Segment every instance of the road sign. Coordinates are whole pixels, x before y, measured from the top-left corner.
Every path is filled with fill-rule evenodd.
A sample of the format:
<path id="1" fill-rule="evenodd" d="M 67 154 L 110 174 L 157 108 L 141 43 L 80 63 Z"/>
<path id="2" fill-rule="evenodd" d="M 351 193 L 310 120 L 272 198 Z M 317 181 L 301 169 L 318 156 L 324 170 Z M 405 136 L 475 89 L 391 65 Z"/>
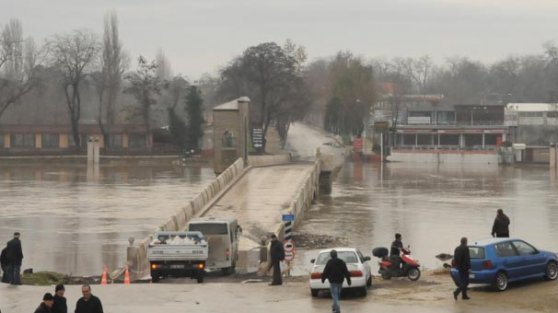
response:
<path id="1" fill-rule="evenodd" d="M 293 251 L 291 252 L 285 252 L 285 261 L 292 261 L 294 258 L 296 253 Z"/>
<path id="2" fill-rule="evenodd" d="M 287 240 L 289 241 L 285 241 L 283 246 L 285 251 L 286 252 L 290 252 L 295 250 L 295 245 L 293 241 L 291 240 Z"/>
<path id="3" fill-rule="evenodd" d="M 294 214 L 283 214 L 282 217 L 282 221 L 285 222 L 290 222 L 294 221 L 295 217 Z"/>

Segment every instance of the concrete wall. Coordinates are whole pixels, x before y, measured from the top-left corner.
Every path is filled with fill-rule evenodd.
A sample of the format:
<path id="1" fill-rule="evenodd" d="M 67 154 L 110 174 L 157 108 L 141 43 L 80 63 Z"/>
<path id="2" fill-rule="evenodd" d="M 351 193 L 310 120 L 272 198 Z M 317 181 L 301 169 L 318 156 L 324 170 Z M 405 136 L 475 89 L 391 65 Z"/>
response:
<path id="1" fill-rule="evenodd" d="M 291 154 L 282 154 L 280 155 L 258 155 L 248 156 L 248 165 L 253 166 L 263 166 L 274 165 L 285 164 L 291 162 L 292 158 Z"/>
<path id="2" fill-rule="evenodd" d="M 422 152 L 410 150 L 392 150 L 391 154 L 388 158 L 389 161 L 399 162 L 418 163 L 451 164 L 489 164 L 498 165 L 498 155 L 496 151 L 477 151 L 473 152 L 465 151 L 455 151 L 451 152 L 441 151 L 434 151 Z"/>
<path id="3" fill-rule="evenodd" d="M 191 218 L 201 213 L 221 192 L 225 192 L 228 186 L 232 184 L 246 169 L 243 159 L 239 158 L 229 167 L 216 178 L 213 182 L 209 184 L 195 197 L 179 210 L 164 223 L 158 227 L 158 230 L 169 231 L 175 231 L 183 229 Z M 147 258 L 147 248 L 153 237 L 149 236 L 136 243 L 131 244 L 127 250 L 127 263 L 135 278 L 141 278 L 149 275 L 149 264 Z"/>

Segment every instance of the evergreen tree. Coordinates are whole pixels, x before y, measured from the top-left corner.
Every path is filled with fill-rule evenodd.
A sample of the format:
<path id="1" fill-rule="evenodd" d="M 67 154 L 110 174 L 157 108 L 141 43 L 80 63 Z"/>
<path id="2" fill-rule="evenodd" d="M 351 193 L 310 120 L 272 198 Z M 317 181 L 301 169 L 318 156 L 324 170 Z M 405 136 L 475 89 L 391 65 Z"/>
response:
<path id="1" fill-rule="evenodd" d="M 186 105 L 185 109 L 187 114 L 186 137 L 186 145 L 188 149 L 199 150 L 199 141 L 203 135 L 203 131 L 202 127 L 205 122 L 202 114 L 203 110 L 203 101 L 200 90 L 195 86 L 191 86 L 187 88 Z"/>
<path id="2" fill-rule="evenodd" d="M 182 149 L 187 148 L 187 128 L 185 123 L 176 113 L 173 108 L 169 108 L 168 111 L 169 127 L 169 131 L 171 135 L 173 143 L 178 147 Z"/>

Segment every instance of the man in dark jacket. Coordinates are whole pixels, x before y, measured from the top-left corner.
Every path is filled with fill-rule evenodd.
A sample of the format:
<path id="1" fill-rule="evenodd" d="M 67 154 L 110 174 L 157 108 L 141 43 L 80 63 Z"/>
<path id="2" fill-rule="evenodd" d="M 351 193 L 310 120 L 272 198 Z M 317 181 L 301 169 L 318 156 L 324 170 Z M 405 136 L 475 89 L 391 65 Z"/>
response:
<path id="1" fill-rule="evenodd" d="M 467 238 L 463 237 L 461 240 L 461 244 L 455 249 L 454 254 L 454 267 L 458 269 L 459 275 L 459 285 L 453 293 L 454 299 L 457 300 L 459 293 L 462 293 L 462 299 L 466 300 L 470 299 L 467 294 L 467 287 L 469 283 L 469 273 L 471 268 L 470 255 L 469 248 L 467 244 Z"/>
<path id="2" fill-rule="evenodd" d="M 394 269 L 399 270 L 401 265 L 401 259 L 400 255 L 403 249 L 402 236 L 400 233 L 396 233 L 395 236 L 395 240 L 392 242 L 390 250 L 390 259 L 392 263 L 392 269 Z"/>
<path id="3" fill-rule="evenodd" d="M 65 289 L 64 285 L 60 284 L 59 284 L 55 286 L 54 304 L 52 308 L 52 313 L 67 313 L 67 306 L 66 299 L 64 295 L 65 291 Z"/>
<path id="4" fill-rule="evenodd" d="M 336 250 L 331 250 L 330 253 L 331 259 L 327 262 L 323 272 L 321 275 L 321 280 L 323 284 L 327 278 L 328 281 L 329 279 L 331 296 L 333 300 L 332 309 L 333 313 L 341 313 L 340 309 L 339 300 L 343 282 L 346 277 L 347 283 L 350 287 L 351 281 L 350 274 L 348 270 L 345 262 L 338 257 Z"/>
<path id="5" fill-rule="evenodd" d="M 8 268 L 7 272 L 8 272 L 7 278 L 8 282 L 14 285 L 21 285 L 20 271 L 23 257 L 21 243 L 19 239 L 20 235 L 19 231 L 14 233 L 14 238 L 7 243 L 7 254 Z"/>
<path id="6" fill-rule="evenodd" d="M 76 306 L 75 313 L 103 313 L 102 305 L 100 299 L 92 294 L 90 285 L 84 284 L 82 287 L 82 291 L 83 297 L 77 301 Z"/>
<path id="7" fill-rule="evenodd" d="M 43 297 L 43 302 L 41 302 L 41 303 L 35 311 L 34 313 L 50 313 L 52 312 L 51 309 L 53 305 L 54 299 L 54 298 L 51 293 L 46 293 Z"/>
<path id="8" fill-rule="evenodd" d="M 269 285 L 282 285 L 282 280 L 280 266 L 280 261 L 284 260 L 285 256 L 284 250 L 283 246 L 274 233 L 271 236 L 270 252 L 271 262 L 270 266 L 273 267 L 273 276 L 272 281 Z"/>
<path id="9" fill-rule="evenodd" d="M 2 273 L 2 277 L 1 282 L 7 283 L 8 281 L 7 273 L 8 267 L 7 251 L 7 247 L 3 248 L 0 255 L 0 265 Z"/>
<path id="10" fill-rule="evenodd" d="M 502 209 L 498 209 L 496 218 L 495 218 L 491 233 L 493 237 L 509 237 L 509 227 L 510 221 L 507 215 L 504 214 Z"/>

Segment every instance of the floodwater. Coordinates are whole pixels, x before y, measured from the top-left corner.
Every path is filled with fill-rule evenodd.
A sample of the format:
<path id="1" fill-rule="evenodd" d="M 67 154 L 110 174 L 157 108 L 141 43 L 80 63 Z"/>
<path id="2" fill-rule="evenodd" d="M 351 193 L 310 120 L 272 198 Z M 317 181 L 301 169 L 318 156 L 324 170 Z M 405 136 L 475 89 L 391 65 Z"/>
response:
<path id="1" fill-rule="evenodd" d="M 510 228 L 511 236 L 522 238 L 539 248 L 556 252 L 558 248 L 558 186 L 556 175 L 544 167 L 532 167 L 516 168 L 444 166 L 401 163 L 387 163 L 382 167 L 378 164 L 346 162 L 334 183 L 332 195 L 321 195 L 316 204 L 307 212 L 303 224 L 295 231 L 307 233 L 330 235 L 345 238 L 349 245 L 357 247 L 366 255 L 371 256 L 374 265 L 378 259 L 371 255 L 372 247 L 389 246 L 396 232 L 402 233 L 404 245 L 410 245 L 412 252 L 427 269 L 439 268 L 443 264 L 433 256 L 443 252 L 452 254 L 461 237 L 468 236 L 470 244 L 476 240 L 490 237 L 492 224 L 498 208 L 502 208 L 511 220 Z M 316 257 L 316 251 L 301 251 L 297 267 L 309 270 L 309 260 Z"/>
<path id="2" fill-rule="evenodd" d="M 151 233 L 200 191 L 215 177 L 212 168 L 205 166 L 180 167 L 162 166 L 102 166 L 96 170 L 80 165 L 13 165 L 0 167 L 0 241 L 7 242 L 15 231 L 21 232 L 24 257 L 22 268 L 32 268 L 36 271 L 48 270 L 77 275 L 100 275 L 105 265 L 111 270 L 124 266 L 126 259 L 126 247 L 130 236 L 141 239 Z"/>

